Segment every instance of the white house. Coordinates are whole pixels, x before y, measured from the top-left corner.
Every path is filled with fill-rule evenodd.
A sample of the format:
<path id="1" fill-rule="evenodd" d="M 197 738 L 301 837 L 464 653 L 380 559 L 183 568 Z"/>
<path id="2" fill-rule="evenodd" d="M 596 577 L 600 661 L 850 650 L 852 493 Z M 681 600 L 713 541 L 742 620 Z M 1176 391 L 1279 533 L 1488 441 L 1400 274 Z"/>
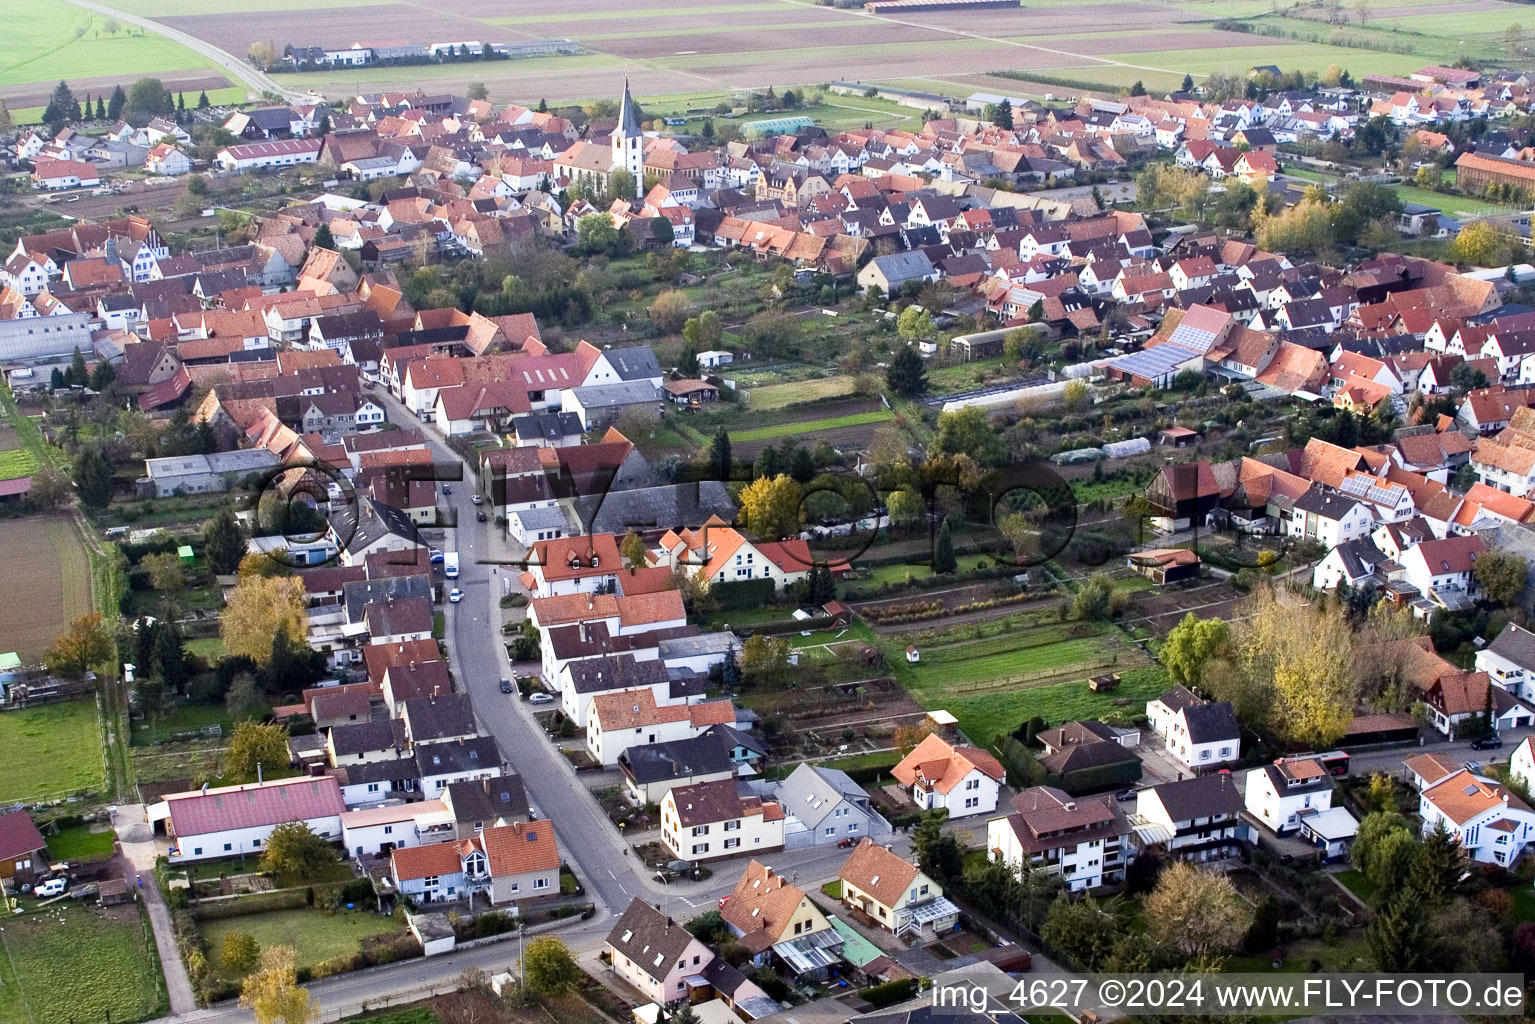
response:
<path id="1" fill-rule="evenodd" d="M 296 166 L 316 163 L 322 143 L 320 139 L 289 139 L 234 145 L 220 149 L 215 156 L 215 162 L 225 171 L 243 171 L 267 168 Z"/>
<path id="2" fill-rule="evenodd" d="M 484 829 L 473 837 L 396 850 L 391 853 L 391 873 L 400 892 L 420 902 L 455 900 L 471 893 L 482 894 L 492 905 L 504 905 L 526 899 L 559 894 L 560 856 L 551 821 L 542 820 L 501 825 Z"/>
<path id="3" fill-rule="evenodd" d="M 1400 568 L 1368 538 L 1358 538 L 1334 546 L 1313 569 L 1313 586 L 1319 590 L 1333 590 L 1342 582 L 1354 587 L 1374 581 L 1393 572 L 1399 572 Z"/>
<path id="4" fill-rule="evenodd" d="M 149 150 L 145 165 L 147 172 L 158 175 L 175 176 L 189 173 L 191 168 L 189 158 L 177 148 L 167 143 L 160 143 Z"/>
<path id="5" fill-rule="evenodd" d="M 1509 622 L 1488 646 L 1478 651 L 1475 657 L 1475 668 L 1488 674 L 1490 681 L 1521 700 L 1530 701 L 1535 700 L 1535 633 Z"/>
<path id="6" fill-rule="evenodd" d="M 1143 848 L 1157 845 L 1179 859 L 1197 862 L 1207 862 L 1239 855 L 1254 838 L 1252 826 L 1243 819 L 1243 799 L 1230 775 L 1219 773 L 1193 777 L 1138 790 L 1135 812 L 1131 819 L 1133 842 Z"/>
<path id="7" fill-rule="evenodd" d="M 1484 543 L 1478 535 L 1448 537 L 1441 540 L 1426 540 L 1401 552 L 1398 560 L 1402 566 L 1405 580 L 1419 590 L 1423 597 L 1441 604 L 1461 605 L 1475 593 L 1476 582 L 1472 572 L 1475 560 L 1484 550 Z"/>
<path id="8" fill-rule="evenodd" d="M 1457 840 L 1465 854 L 1476 862 L 1512 867 L 1518 862 L 1535 833 L 1535 813 L 1503 786 L 1462 769 L 1427 788 L 1420 795 L 1419 811 L 1425 835 L 1442 823 Z"/>
<path id="9" fill-rule="evenodd" d="M 1527 789 L 1535 780 L 1535 737 L 1526 736 L 1519 744 L 1510 757 L 1508 765 L 1508 774 L 1510 779 L 1520 781 Z"/>
<path id="10" fill-rule="evenodd" d="M 1282 834 L 1299 830 L 1303 816 L 1326 810 L 1332 806 L 1333 785 L 1331 777 L 1319 760 L 1308 758 L 1293 758 L 1251 769 L 1246 776 L 1245 802 L 1247 810 L 1275 833 Z"/>
<path id="11" fill-rule="evenodd" d="M 328 776 L 300 777 L 171 794 L 146 810 L 151 826 L 162 826 L 172 841 L 168 859 L 174 863 L 263 853 L 264 843 L 278 825 L 296 821 L 305 823 L 317 835 L 337 842 L 342 838 L 341 816 L 346 810 L 336 779 Z"/>
<path id="12" fill-rule="evenodd" d="M 914 864 L 866 837 L 854 850 L 837 875 L 842 887 L 841 902 L 863 913 L 879 926 L 899 936 L 909 936 L 917 940 L 949 930 L 958 919 L 958 908 L 944 896 L 942 887 Z"/>
<path id="13" fill-rule="evenodd" d="M 1026 859 L 1034 869 L 1064 878 L 1069 891 L 1080 891 L 1122 881 L 1128 861 L 1129 824 L 1115 799 L 1101 795 L 1076 798 L 1053 787 L 1030 787 L 1012 798 L 1012 813 L 988 821 L 987 846 L 989 859 L 1002 862 L 1020 872 Z"/>
<path id="14" fill-rule="evenodd" d="M 597 694 L 588 701 L 586 720 L 586 745 L 593 758 L 605 767 L 617 764 L 619 757 L 628 747 L 693 738 L 715 724 L 735 724 L 737 717 L 735 707 L 729 698 L 689 704 L 658 704 L 654 687 L 648 687 Z"/>
<path id="15" fill-rule="evenodd" d="M 910 789 L 913 802 L 921 809 L 948 809 L 950 819 L 995 811 L 1000 787 L 1005 774 L 1003 767 L 991 753 L 969 746 L 955 747 L 936 734 L 929 734 L 892 769 L 892 775 L 902 786 Z"/>
<path id="16" fill-rule="evenodd" d="M 342 847 L 348 857 L 383 856 L 394 850 L 452 839 L 454 832 L 454 815 L 440 799 L 347 811 L 341 815 Z"/>
<path id="17" fill-rule="evenodd" d="M 1207 702 L 1182 685 L 1147 703 L 1148 723 L 1154 732 L 1163 737 L 1167 752 L 1184 765 L 1196 771 L 1209 770 L 1240 759 L 1240 729 L 1230 702 Z"/>
<path id="18" fill-rule="evenodd" d="M 784 812 L 779 804 L 754 795 L 741 795 L 736 779 L 724 779 L 668 789 L 660 804 L 663 843 L 676 858 L 695 861 L 778 850 L 784 846 Z"/>
<path id="19" fill-rule="evenodd" d="M 1293 503 L 1287 528 L 1288 535 L 1300 539 L 1313 539 L 1329 549 L 1344 542 L 1368 536 L 1373 527 L 1375 520 L 1368 503 L 1314 484 Z"/>

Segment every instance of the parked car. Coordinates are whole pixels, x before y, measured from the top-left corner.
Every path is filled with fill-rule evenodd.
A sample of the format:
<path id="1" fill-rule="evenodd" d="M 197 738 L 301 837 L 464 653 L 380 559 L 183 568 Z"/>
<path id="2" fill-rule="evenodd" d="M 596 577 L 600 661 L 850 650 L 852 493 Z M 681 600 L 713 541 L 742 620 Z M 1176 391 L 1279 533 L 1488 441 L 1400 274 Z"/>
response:
<path id="1" fill-rule="evenodd" d="M 504 694 L 511 694 L 513 691 L 513 687 L 511 681 L 503 677 L 499 682 L 500 692 Z"/>
<path id="2" fill-rule="evenodd" d="M 450 603 L 458 603 L 462 600 L 463 592 L 458 588 L 454 588 L 450 591 L 449 598 Z"/>
<path id="3" fill-rule="evenodd" d="M 474 494 L 471 499 L 473 505 L 478 506 L 483 504 L 483 497 L 479 494 Z"/>
<path id="4" fill-rule="evenodd" d="M 40 899 L 44 899 L 62 895 L 68 887 L 68 881 L 64 878 L 60 877 L 51 879 L 37 886 L 34 890 L 34 895 Z"/>
<path id="5" fill-rule="evenodd" d="M 553 703 L 555 698 L 551 694 L 544 692 L 534 692 L 528 698 L 529 702 L 533 704 L 546 704 Z"/>
<path id="6" fill-rule="evenodd" d="M 429 562 L 432 564 L 441 564 L 444 560 L 444 552 L 439 549 L 430 549 L 429 556 Z"/>
<path id="7" fill-rule="evenodd" d="M 1133 788 L 1120 791 L 1114 795 L 1117 802 L 1127 802 L 1137 799 L 1137 790 Z"/>
<path id="8" fill-rule="evenodd" d="M 1494 735 L 1479 738 L 1473 741 L 1470 745 L 1472 750 L 1485 750 L 1502 749 L 1503 743 L 1500 736 Z"/>
<path id="9" fill-rule="evenodd" d="M 450 484 L 444 484 L 443 489 L 444 495 L 448 496 L 452 496 L 452 489 Z"/>
<path id="10" fill-rule="evenodd" d="M 1463 763 L 1463 767 L 1472 774 L 1479 775 L 1483 773 L 1483 768 L 1479 761 L 1473 760 L 1468 760 Z"/>
<path id="11" fill-rule="evenodd" d="M 487 522 L 487 513 L 481 510 L 476 513 L 476 520 L 482 523 Z"/>

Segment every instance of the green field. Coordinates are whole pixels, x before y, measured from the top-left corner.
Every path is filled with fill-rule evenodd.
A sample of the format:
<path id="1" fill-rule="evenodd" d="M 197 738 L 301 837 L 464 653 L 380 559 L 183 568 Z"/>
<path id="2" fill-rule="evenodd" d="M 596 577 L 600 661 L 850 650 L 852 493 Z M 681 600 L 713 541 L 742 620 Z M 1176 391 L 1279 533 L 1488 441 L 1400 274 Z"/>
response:
<path id="1" fill-rule="evenodd" d="M 873 411 L 810 421 L 794 422 L 730 433 L 731 442 L 746 442 L 767 440 L 790 435 L 807 435 L 818 431 L 886 422 L 894 418 L 890 410 L 880 409 Z"/>
<path id="2" fill-rule="evenodd" d="M 1398 53 L 1388 53 L 1320 44 L 1275 40 L 1272 47 L 1216 47 L 1197 49 L 1122 53 L 1107 55 L 1106 59 L 1144 68 L 1152 68 L 1181 75 L 1186 72 L 1198 76 L 1216 72 L 1243 74 L 1257 62 L 1279 63 L 1284 68 L 1322 70 L 1335 63 L 1347 68 L 1356 78 L 1368 73 L 1404 74 L 1421 65 L 1421 59 Z M 1082 67 L 1069 69 L 1050 69 L 1047 74 L 1103 80 L 1098 67 Z"/>
<path id="3" fill-rule="evenodd" d="M 225 935 L 237 931 L 252 935 L 263 948 L 276 945 L 292 945 L 297 949 L 297 966 L 311 966 L 325 960 L 358 952 L 361 940 L 367 937 L 399 931 L 399 927 L 388 917 L 355 911 L 340 911 L 332 914 L 317 910 L 307 909 L 271 912 L 200 922 L 199 927 L 216 959 Z"/>
<path id="4" fill-rule="evenodd" d="M 0 35 L 0 85 L 53 82 L 62 79 L 97 76 L 105 72 L 124 76 L 209 67 L 209 60 L 163 36 L 124 26 L 115 35 L 106 32 L 104 19 L 62 0 L 28 0 L 7 6 L 5 32 Z"/>
<path id="5" fill-rule="evenodd" d="M 1448 195 L 1411 186 L 1400 185 L 1394 187 L 1403 202 L 1416 203 L 1437 208 L 1450 216 L 1486 216 L 1502 212 L 1509 212 L 1509 208 L 1491 204 L 1484 200 L 1469 197 Z"/>
<path id="6" fill-rule="evenodd" d="M 1121 686 L 1111 693 L 1099 694 L 1088 690 L 1085 680 L 1072 680 L 1048 686 L 973 697 L 946 697 L 931 691 L 917 698 L 924 707 L 947 709 L 958 718 L 960 728 L 975 744 L 988 745 L 996 735 L 1010 732 L 1025 720 L 1036 715 L 1053 724 L 1082 719 L 1143 714 L 1146 701 L 1168 690 L 1171 684 L 1163 668 L 1153 666 L 1123 672 Z M 1129 699 L 1129 705 L 1122 708 L 1114 704 L 1119 699 Z"/>
<path id="7" fill-rule="evenodd" d="M 112 831 L 91 831 L 89 826 L 81 825 L 62 829 L 55 835 L 47 836 L 49 856 L 55 860 L 92 860 L 110 856 L 114 849 L 115 836 Z"/>
<path id="8" fill-rule="evenodd" d="M 131 1022 L 159 1016 L 168 1010 L 155 954 L 136 905 L 101 910 L 64 901 L 43 912 L 8 918 L 0 935 L 7 956 L 0 957 L 0 1020 L 10 1024 L 81 1024 L 104 1021 Z"/>
<path id="9" fill-rule="evenodd" d="M 806 402 L 853 394 L 854 379 L 846 376 L 834 376 L 815 380 L 769 385 L 748 390 L 748 406 L 753 411 L 769 411 L 779 409 L 791 404 Z"/>
<path id="10" fill-rule="evenodd" d="M 98 726 L 95 700 L 86 699 L 0 713 L 0 804 L 21 801 L 31 802 L 66 796 L 81 790 L 99 790 L 103 783 L 103 765 L 100 730 Z"/>

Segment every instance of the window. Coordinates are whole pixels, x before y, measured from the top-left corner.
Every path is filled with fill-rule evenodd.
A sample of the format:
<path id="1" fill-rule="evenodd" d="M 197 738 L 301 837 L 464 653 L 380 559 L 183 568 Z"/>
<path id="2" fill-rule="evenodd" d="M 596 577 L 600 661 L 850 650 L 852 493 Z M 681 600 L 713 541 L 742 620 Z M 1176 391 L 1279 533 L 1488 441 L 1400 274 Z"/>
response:
<path id="1" fill-rule="evenodd" d="M 438 876 L 427 876 L 422 879 L 423 886 L 427 888 L 435 888 L 439 882 Z"/>
<path id="2" fill-rule="evenodd" d="M 857 822 L 848 823 L 847 830 L 850 834 L 858 832 L 859 826 Z"/>
<path id="3" fill-rule="evenodd" d="M 703 826 L 699 826 L 693 827 L 691 834 L 694 836 L 700 836 L 707 835 L 709 831 L 709 826 L 705 825 Z"/>
<path id="4" fill-rule="evenodd" d="M 738 831 L 741 827 L 741 823 L 738 819 L 724 823 L 723 829 L 727 832 L 732 831 Z"/>
<path id="5" fill-rule="evenodd" d="M 258 839 L 252 839 L 252 847 L 260 847 L 262 840 Z"/>
<path id="6" fill-rule="evenodd" d="M 199 848 L 194 848 L 193 853 L 194 856 L 199 856 L 203 853 L 202 848 L 198 847 Z"/>
<path id="7" fill-rule="evenodd" d="M 835 834 L 835 826 L 830 826 L 825 828 L 824 833 L 827 836 L 831 836 Z"/>
<path id="8" fill-rule="evenodd" d="M 229 852 L 232 848 L 232 844 L 226 842 L 223 847 L 224 851 Z"/>
<path id="9" fill-rule="evenodd" d="M 701 854 L 707 852 L 709 845 L 710 844 L 705 843 L 701 844 L 694 844 L 692 848 L 692 853 L 697 854 Z"/>
<path id="10" fill-rule="evenodd" d="M 534 878 L 533 887 L 536 890 L 547 888 L 549 885 L 549 879 L 546 877 Z"/>
<path id="11" fill-rule="evenodd" d="M 510 892 L 515 893 L 520 892 L 520 883 L 516 882 L 512 882 L 510 885 Z"/>
<path id="12" fill-rule="evenodd" d="M 740 844 L 740 840 L 738 837 L 725 840 L 724 845 L 725 849 L 732 849 L 739 848 Z"/>

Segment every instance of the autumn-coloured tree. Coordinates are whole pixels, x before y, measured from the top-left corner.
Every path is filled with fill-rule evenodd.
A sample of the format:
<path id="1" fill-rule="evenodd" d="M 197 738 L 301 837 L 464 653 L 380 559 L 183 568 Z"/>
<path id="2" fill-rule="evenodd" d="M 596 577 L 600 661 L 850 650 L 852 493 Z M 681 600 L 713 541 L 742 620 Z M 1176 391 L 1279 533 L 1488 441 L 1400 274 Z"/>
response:
<path id="1" fill-rule="evenodd" d="M 305 988 L 297 984 L 296 975 L 296 950 L 291 946 L 274 946 L 261 951 L 259 969 L 247 976 L 243 984 L 240 999 L 241 1005 L 251 1009 L 257 1024 L 311 1024 L 318 1019 L 318 1008 Z"/>
<path id="2" fill-rule="evenodd" d="M 278 577 L 252 576 L 242 578 L 230 593 L 221 621 L 221 635 L 226 655 L 247 655 L 259 665 L 267 665 L 273 654 L 273 639 L 285 630 L 287 636 L 301 638 L 307 634 L 308 618 L 305 609 L 305 593 L 301 581 L 291 575 Z"/>
<path id="3" fill-rule="evenodd" d="M 1281 739 L 1302 745 L 1322 747 L 1341 738 L 1351 721 L 1359 690 L 1353 666 L 1353 633 L 1346 618 L 1338 607 L 1283 600 L 1271 587 L 1264 587 L 1254 595 L 1236 632 L 1234 645 L 1241 668 L 1239 683 L 1264 698 L 1247 704 L 1269 709 L 1264 724 Z"/>
<path id="4" fill-rule="evenodd" d="M 1165 944 L 1177 948 L 1191 958 L 1238 948 L 1252 921 L 1252 907 L 1238 893 L 1226 875 L 1203 869 L 1184 861 L 1177 861 L 1163 871 L 1144 905 L 1145 919 L 1152 935 Z"/>
<path id="5" fill-rule="evenodd" d="M 234 727 L 223 760 L 224 777 L 231 782 L 238 783 L 253 782 L 273 771 L 287 767 L 291 757 L 286 729 L 280 725 L 252 722 L 240 722 Z"/>
<path id="6" fill-rule="evenodd" d="M 771 541 L 797 535 L 803 524 L 800 487 L 791 477 L 781 474 L 773 477 L 759 477 L 744 488 L 739 498 L 745 526 L 761 539 Z"/>
<path id="7" fill-rule="evenodd" d="M 180 557 L 174 552 L 161 552 L 144 556 L 139 565 L 146 570 L 153 588 L 160 591 L 179 591 L 185 588 L 186 582 L 185 570 Z"/>
<path id="8" fill-rule="evenodd" d="M 45 663 L 51 672 L 67 678 L 79 679 L 88 671 L 104 665 L 114 657 L 116 648 L 111 630 L 99 613 L 91 613 L 75 619 L 66 630 L 56 638 L 53 646 L 45 656 Z"/>

